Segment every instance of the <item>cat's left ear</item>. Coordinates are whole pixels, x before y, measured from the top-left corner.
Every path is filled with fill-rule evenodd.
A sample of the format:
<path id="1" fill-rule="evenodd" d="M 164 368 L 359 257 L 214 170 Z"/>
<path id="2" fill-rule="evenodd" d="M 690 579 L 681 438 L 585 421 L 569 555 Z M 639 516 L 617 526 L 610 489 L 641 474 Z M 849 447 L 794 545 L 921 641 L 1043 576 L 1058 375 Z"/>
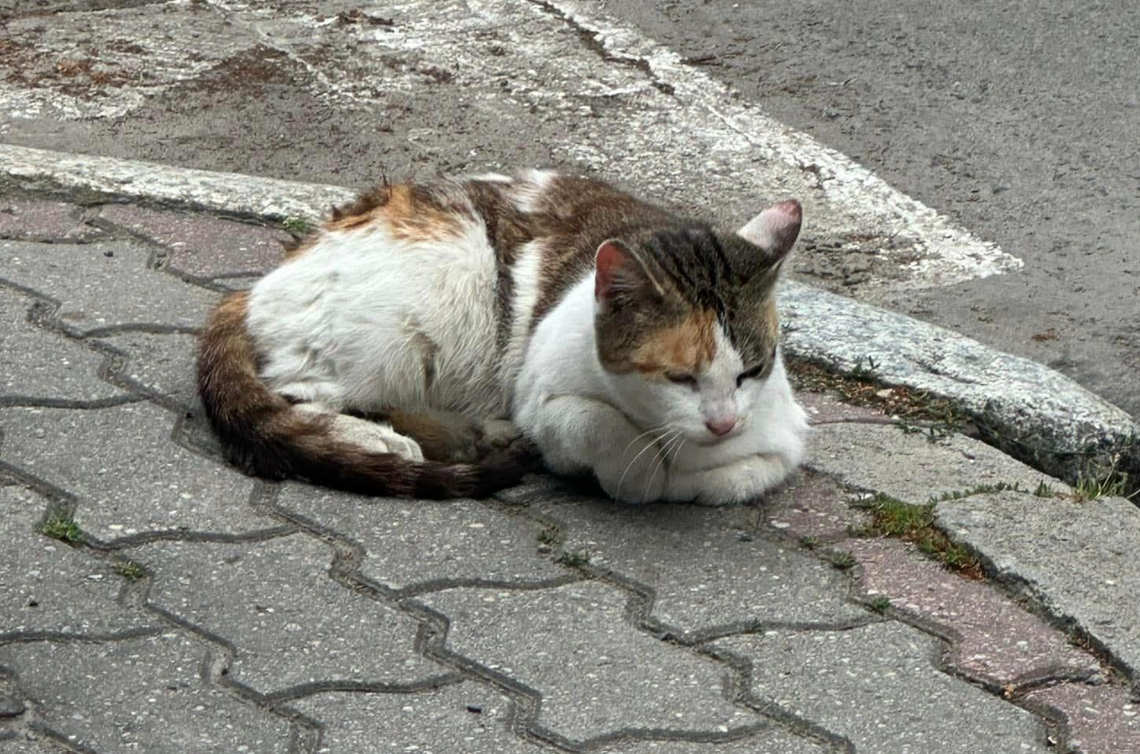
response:
<path id="1" fill-rule="evenodd" d="M 802 208 L 797 200 L 786 200 L 766 209 L 736 232 L 741 237 L 764 250 L 771 265 L 778 265 L 790 252 L 799 234 L 802 218 Z"/>

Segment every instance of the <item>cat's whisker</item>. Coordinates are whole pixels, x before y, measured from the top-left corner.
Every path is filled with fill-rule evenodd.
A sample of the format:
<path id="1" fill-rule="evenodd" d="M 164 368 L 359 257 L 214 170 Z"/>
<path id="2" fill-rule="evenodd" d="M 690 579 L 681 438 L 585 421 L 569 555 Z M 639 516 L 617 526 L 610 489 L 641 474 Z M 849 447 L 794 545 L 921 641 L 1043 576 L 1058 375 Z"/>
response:
<path id="1" fill-rule="evenodd" d="M 665 463 L 670 451 L 670 446 L 679 439 L 683 437 L 681 430 L 670 430 L 671 437 L 668 440 L 655 455 L 654 460 L 656 464 L 647 483 L 644 496 L 648 497 L 649 491 L 657 473 Z M 660 460 L 657 459 L 660 455 Z M 676 432 L 676 434 L 671 433 Z"/>
<path id="2" fill-rule="evenodd" d="M 628 451 L 631 446 L 640 439 L 652 433 L 667 429 L 668 425 L 658 425 L 660 426 L 652 427 L 631 440 L 623 450 L 623 454 Z"/>
<path id="3" fill-rule="evenodd" d="M 656 437 L 645 446 L 630 462 L 627 466 L 620 479 L 615 493 L 615 497 L 620 500 L 620 491 L 625 478 L 631 468 L 644 453 L 652 447 L 657 446 L 659 449 L 659 444 L 669 432 Z M 626 450 L 637 440 L 655 430 L 651 430 L 644 433 L 627 445 Z"/>

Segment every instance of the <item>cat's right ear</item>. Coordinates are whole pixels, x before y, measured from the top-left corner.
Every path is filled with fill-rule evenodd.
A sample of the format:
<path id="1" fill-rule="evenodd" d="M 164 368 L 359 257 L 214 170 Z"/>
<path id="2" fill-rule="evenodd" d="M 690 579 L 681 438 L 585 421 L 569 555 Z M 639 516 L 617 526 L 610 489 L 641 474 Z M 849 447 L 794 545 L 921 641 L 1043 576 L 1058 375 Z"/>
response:
<path id="1" fill-rule="evenodd" d="M 596 251 L 595 264 L 595 301 L 605 310 L 611 310 L 615 303 L 647 290 L 654 290 L 659 294 L 663 293 L 661 287 L 640 258 L 635 252 L 616 239 L 610 239 L 603 242 Z"/>
<path id="2" fill-rule="evenodd" d="M 737 232 L 739 236 L 764 250 L 770 263 L 774 265 L 782 262 L 791 250 L 798 236 L 802 220 L 802 208 L 797 200 L 786 200 L 764 210 L 750 221 Z"/>

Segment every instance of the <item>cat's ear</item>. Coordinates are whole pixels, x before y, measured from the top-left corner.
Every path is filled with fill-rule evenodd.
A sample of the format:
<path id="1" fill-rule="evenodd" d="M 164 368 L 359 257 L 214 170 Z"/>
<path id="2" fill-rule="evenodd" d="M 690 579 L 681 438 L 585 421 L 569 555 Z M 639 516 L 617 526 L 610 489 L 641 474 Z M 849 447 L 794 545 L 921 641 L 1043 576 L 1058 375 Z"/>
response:
<path id="1" fill-rule="evenodd" d="M 802 218 L 802 208 L 797 200 L 786 200 L 764 210 L 745 225 L 737 232 L 739 236 L 764 250 L 770 263 L 774 265 L 782 261 L 791 250 L 799 234 Z"/>
<path id="2" fill-rule="evenodd" d="M 610 309 L 616 302 L 644 292 L 652 291 L 659 294 L 663 293 L 661 287 L 639 255 L 620 241 L 615 239 L 610 239 L 603 242 L 596 251 L 595 264 L 595 301 L 605 309 Z"/>

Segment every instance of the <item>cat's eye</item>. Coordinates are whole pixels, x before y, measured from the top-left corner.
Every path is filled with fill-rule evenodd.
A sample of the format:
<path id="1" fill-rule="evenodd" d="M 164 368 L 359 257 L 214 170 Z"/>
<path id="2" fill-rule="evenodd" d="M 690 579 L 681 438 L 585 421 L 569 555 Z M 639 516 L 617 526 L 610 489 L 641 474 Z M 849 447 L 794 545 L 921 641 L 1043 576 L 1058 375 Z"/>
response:
<path id="1" fill-rule="evenodd" d="M 771 362 L 765 362 L 753 367 L 737 376 L 736 383 L 738 388 L 742 386 L 745 380 L 761 377 L 768 371 Z"/>
<path id="2" fill-rule="evenodd" d="M 696 380 L 694 376 L 690 374 L 666 373 L 665 374 L 666 379 L 675 384 L 684 385 L 695 386 Z"/>

